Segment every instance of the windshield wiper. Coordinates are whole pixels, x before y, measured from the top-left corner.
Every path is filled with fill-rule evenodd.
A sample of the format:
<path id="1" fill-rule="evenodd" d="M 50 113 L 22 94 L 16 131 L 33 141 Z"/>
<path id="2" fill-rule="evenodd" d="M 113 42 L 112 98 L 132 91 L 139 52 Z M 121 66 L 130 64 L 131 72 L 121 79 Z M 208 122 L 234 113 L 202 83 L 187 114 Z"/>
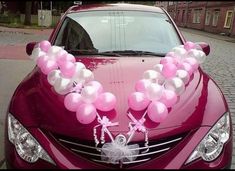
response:
<path id="1" fill-rule="evenodd" d="M 120 50 L 116 51 L 108 51 L 104 53 L 113 53 L 117 54 L 116 53 L 124 55 L 133 55 L 140 56 L 144 55 L 157 56 L 164 57 L 165 55 L 165 53 L 158 53 L 146 51 L 130 50 Z"/>
<path id="2" fill-rule="evenodd" d="M 99 52 L 96 50 L 67 50 L 68 52 L 74 55 L 96 55 L 107 56 L 111 56 L 120 57 L 121 55 L 117 53 L 111 52 L 112 51 L 108 52 L 110 51 L 104 52 Z"/>

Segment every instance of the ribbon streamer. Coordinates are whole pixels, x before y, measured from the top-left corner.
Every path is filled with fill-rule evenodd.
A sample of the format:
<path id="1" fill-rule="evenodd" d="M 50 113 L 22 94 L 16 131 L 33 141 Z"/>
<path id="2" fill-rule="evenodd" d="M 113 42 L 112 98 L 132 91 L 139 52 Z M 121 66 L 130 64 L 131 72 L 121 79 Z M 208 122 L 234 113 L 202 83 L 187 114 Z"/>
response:
<path id="1" fill-rule="evenodd" d="M 108 131 L 108 127 L 112 126 L 116 126 L 120 123 L 116 122 L 114 122 L 114 123 L 109 120 L 106 116 L 104 116 L 101 118 L 97 112 L 97 118 L 98 116 L 97 120 L 99 124 L 94 127 L 93 129 L 93 133 L 95 142 L 95 146 L 97 147 L 99 143 L 99 141 L 97 137 L 97 128 L 100 127 L 101 127 L 101 134 L 100 138 L 101 144 L 104 144 L 105 142 L 105 134 L 106 132 L 109 136 L 112 142 L 114 141 L 113 137 L 109 130 Z"/>
<path id="2" fill-rule="evenodd" d="M 144 127 L 144 122 L 147 120 L 144 118 L 146 115 L 147 111 L 147 109 L 140 120 L 136 120 L 132 114 L 129 111 L 128 116 L 131 120 L 131 122 L 129 122 L 129 125 L 130 131 L 127 133 L 129 136 L 127 143 L 129 143 L 134 135 L 136 131 L 137 131 L 141 132 L 145 134 L 145 147 L 147 148 L 146 150 L 141 153 L 143 153 L 147 152 L 149 150 L 148 141 L 148 132 L 145 126 Z"/>

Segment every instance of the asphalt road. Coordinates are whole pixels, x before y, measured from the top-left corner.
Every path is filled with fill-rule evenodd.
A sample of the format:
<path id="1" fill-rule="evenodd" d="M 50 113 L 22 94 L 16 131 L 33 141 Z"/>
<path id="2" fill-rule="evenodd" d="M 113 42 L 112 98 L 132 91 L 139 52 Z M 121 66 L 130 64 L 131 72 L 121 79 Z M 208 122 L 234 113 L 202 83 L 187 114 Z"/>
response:
<path id="1" fill-rule="evenodd" d="M 219 85 L 224 93 L 230 109 L 231 114 L 232 112 L 233 125 L 235 125 L 235 59 L 235 43 L 234 39 L 226 37 L 202 32 L 188 29 L 180 29 L 188 41 L 199 42 L 203 41 L 209 43 L 211 48 L 211 52 L 202 67 Z M 5 116 L 7 109 L 9 101 L 14 91 L 21 80 L 31 71 L 34 66 L 33 62 L 29 60 L 24 60 L 27 54 L 21 55 L 24 56 L 23 60 L 12 60 L 16 57 L 12 54 L 1 59 L 1 55 L 4 56 L 2 50 L 0 50 L 0 169 L 5 169 L 4 158 L 4 151 L 3 147 L 4 134 Z M 41 34 L 40 30 L 39 34 L 31 32 L 27 34 L 24 34 L 24 31 L 17 33 L 5 32 L 0 30 L 0 48 L 11 46 L 23 46 L 20 48 L 20 52 L 25 53 L 23 47 L 26 43 L 31 41 L 47 39 L 50 31 L 45 34 Z M 232 169 L 235 169 L 235 150 L 233 150 L 233 154 Z M 7 49 L 4 53 L 8 54 Z"/>

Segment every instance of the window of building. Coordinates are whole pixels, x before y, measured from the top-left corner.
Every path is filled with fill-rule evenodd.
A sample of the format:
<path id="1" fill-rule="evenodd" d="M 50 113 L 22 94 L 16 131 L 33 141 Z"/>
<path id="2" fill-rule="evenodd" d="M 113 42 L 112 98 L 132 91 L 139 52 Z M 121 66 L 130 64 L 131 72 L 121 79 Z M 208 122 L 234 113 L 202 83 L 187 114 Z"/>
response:
<path id="1" fill-rule="evenodd" d="M 177 21 L 180 21 L 180 10 L 178 10 L 177 13 Z"/>
<path id="2" fill-rule="evenodd" d="M 211 12 L 210 11 L 206 11 L 206 14 L 205 25 L 209 25 L 210 24 L 211 16 Z"/>
<path id="3" fill-rule="evenodd" d="M 230 28 L 231 26 L 232 19 L 233 15 L 233 11 L 232 10 L 228 10 L 226 14 L 225 23 L 224 24 L 224 28 Z"/>
<path id="4" fill-rule="evenodd" d="M 173 1 L 169 1 L 169 5 L 173 5 Z"/>
<path id="5" fill-rule="evenodd" d="M 195 9 L 193 15 L 193 23 L 200 23 L 201 13 L 202 10 L 200 9 Z"/>
<path id="6" fill-rule="evenodd" d="M 218 21 L 219 19 L 219 15 L 220 11 L 219 10 L 215 10 L 213 13 L 212 27 L 213 26 L 217 26 Z"/>
<path id="7" fill-rule="evenodd" d="M 184 23 L 185 19 L 185 10 L 183 10 L 182 15 L 182 20 Z"/>
<path id="8" fill-rule="evenodd" d="M 187 15 L 186 19 L 187 17 L 187 21 L 189 21 L 191 23 L 192 22 L 191 17 L 191 12 L 192 10 L 190 8 L 186 14 Z"/>

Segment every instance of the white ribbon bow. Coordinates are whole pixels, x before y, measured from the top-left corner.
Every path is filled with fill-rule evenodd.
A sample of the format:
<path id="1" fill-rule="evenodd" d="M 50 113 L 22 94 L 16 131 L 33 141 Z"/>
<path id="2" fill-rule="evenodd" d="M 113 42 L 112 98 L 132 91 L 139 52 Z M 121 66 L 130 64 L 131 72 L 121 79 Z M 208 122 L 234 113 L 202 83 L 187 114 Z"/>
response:
<path id="1" fill-rule="evenodd" d="M 106 143 L 105 142 L 105 137 L 104 133 L 107 133 L 112 141 L 113 142 L 114 140 L 111 133 L 110 132 L 107 128 L 108 127 L 112 126 L 116 126 L 120 123 L 116 122 L 114 123 L 110 121 L 109 120 L 106 116 L 103 116 L 101 120 L 101 118 L 97 113 L 98 119 L 96 120 L 100 123 L 93 128 L 93 133 L 96 145 L 96 147 L 98 146 L 99 142 L 99 140 L 98 140 L 96 132 L 97 132 L 96 129 L 101 126 L 101 135 L 100 139 L 102 144 Z"/>
<path id="2" fill-rule="evenodd" d="M 106 161 L 109 163 L 117 164 L 117 162 L 119 162 L 132 161 L 136 159 L 138 154 L 139 154 L 139 145 L 137 144 L 130 145 L 126 145 L 126 138 L 123 136 L 118 135 L 113 142 L 109 143 L 105 143 L 102 147 L 101 152 L 101 157 L 102 161 Z"/>

